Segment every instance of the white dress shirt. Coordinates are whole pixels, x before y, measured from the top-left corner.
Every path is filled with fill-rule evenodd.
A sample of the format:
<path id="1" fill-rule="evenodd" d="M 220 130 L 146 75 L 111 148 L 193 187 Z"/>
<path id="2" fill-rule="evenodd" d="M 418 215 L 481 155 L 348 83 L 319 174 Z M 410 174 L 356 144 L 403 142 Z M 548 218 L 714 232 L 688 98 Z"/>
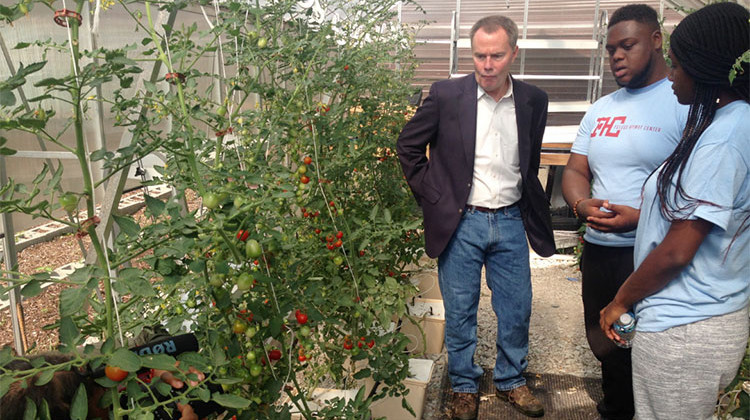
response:
<path id="1" fill-rule="evenodd" d="M 496 209 L 516 203 L 521 197 L 521 186 L 522 180 L 520 172 L 518 138 L 512 82 L 509 76 L 509 88 L 505 95 L 497 102 L 479 86 L 477 92 L 477 117 L 474 167 L 472 185 L 467 204 Z"/>

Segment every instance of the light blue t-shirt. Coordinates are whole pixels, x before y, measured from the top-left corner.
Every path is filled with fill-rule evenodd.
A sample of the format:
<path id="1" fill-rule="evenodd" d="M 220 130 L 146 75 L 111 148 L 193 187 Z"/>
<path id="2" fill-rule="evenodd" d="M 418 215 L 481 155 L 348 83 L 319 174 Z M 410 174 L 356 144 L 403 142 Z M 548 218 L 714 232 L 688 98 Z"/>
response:
<path id="1" fill-rule="evenodd" d="M 608 200 L 612 203 L 639 208 L 641 203 L 641 189 L 648 175 L 655 169 L 672 153 L 679 141 L 686 122 L 689 107 L 679 104 L 671 89 L 671 84 L 667 78 L 640 89 L 622 88 L 600 99 L 591 106 L 580 123 L 577 137 L 570 151 L 586 156 L 593 179 L 592 197 Z M 584 240 L 598 245 L 618 247 L 633 246 L 635 238 L 635 231 L 620 233 L 606 233 L 587 227 Z"/>
<path id="2" fill-rule="evenodd" d="M 678 214 L 689 219 L 704 219 L 714 225 L 700 246 L 691 262 L 663 289 L 636 304 L 637 330 L 654 332 L 737 311 L 747 306 L 750 298 L 750 188 L 750 104 L 744 101 L 735 101 L 717 110 L 714 120 L 699 139 L 685 167 L 681 184 L 688 196 L 707 204 L 700 204 L 691 211 L 683 211 Z M 671 225 L 660 213 L 660 203 L 656 190 L 656 173 L 646 183 L 634 250 L 635 266 L 639 266 L 650 252 L 662 241 Z M 674 197 L 672 189 L 667 197 Z"/>

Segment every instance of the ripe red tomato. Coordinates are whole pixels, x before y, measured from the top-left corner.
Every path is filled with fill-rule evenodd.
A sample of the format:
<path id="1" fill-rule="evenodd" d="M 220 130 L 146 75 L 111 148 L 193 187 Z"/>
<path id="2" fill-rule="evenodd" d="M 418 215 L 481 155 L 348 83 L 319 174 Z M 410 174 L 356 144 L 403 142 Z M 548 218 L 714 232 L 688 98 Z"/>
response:
<path id="1" fill-rule="evenodd" d="M 308 176 L 304 175 L 303 174 L 300 178 L 300 182 L 303 184 L 308 184 L 310 180 L 310 178 Z"/>
<path id="2" fill-rule="evenodd" d="M 300 353 L 302 354 L 299 354 L 298 358 L 299 362 L 304 362 L 308 359 L 307 358 L 304 354 Z"/>
<path id="3" fill-rule="evenodd" d="M 114 366 L 107 365 L 105 368 L 105 374 L 111 381 L 119 382 L 123 380 L 128 376 L 129 372 L 126 371 L 118 367 Z"/>
<path id="4" fill-rule="evenodd" d="M 305 325 L 308 321 L 308 317 L 306 313 L 302 312 L 298 309 L 295 313 L 295 315 L 297 322 L 301 325 Z"/>
<path id="5" fill-rule="evenodd" d="M 250 232 L 245 230 L 239 230 L 236 235 L 237 239 L 238 239 L 244 242 L 245 241 L 248 239 Z"/>
<path id="6" fill-rule="evenodd" d="M 349 65 L 347 65 L 349 64 L 345 65 L 343 69 L 345 70 L 345 71 L 349 69 Z"/>
<path id="7" fill-rule="evenodd" d="M 336 246 L 337 248 L 342 246 L 343 244 L 342 240 L 340 239 L 338 239 L 334 244 L 335 248 Z"/>
<path id="8" fill-rule="evenodd" d="M 309 156 L 305 156 L 303 159 L 303 163 L 306 165 L 308 165 L 312 163 L 312 158 Z"/>
<path id="9" fill-rule="evenodd" d="M 367 344 L 368 348 L 373 348 L 375 344 L 375 343 L 374 339 L 371 339 Z"/>
<path id="10" fill-rule="evenodd" d="M 347 350 L 351 350 L 353 347 L 353 345 L 350 339 L 346 338 L 345 339 L 342 346 L 343 346 L 343 348 Z"/>
<path id="11" fill-rule="evenodd" d="M 342 231 L 338 231 L 336 234 L 336 238 L 341 239 L 342 239 L 344 234 L 343 233 Z"/>
<path id="12" fill-rule="evenodd" d="M 268 356 L 270 360 L 277 360 L 281 359 L 282 353 L 281 355 L 281 351 L 277 349 L 270 350 Z"/>

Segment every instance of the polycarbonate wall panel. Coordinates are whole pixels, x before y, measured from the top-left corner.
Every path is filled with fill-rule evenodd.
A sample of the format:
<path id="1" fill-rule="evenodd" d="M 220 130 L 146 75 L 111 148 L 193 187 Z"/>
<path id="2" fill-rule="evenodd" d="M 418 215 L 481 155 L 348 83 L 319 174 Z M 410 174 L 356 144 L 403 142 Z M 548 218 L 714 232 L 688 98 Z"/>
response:
<path id="1" fill-rule="evenodd" d="M 26 98 L 32 98 L 42 94 L 44 89 L 32 86 L 38 81 L 52 77 L 59 78 L 69 75 L 72 69 L 70 51 L 49 52 L 45 55 L 41 47 L 33 46 L 23 49 L 13 48 L 20 42 L 51 41 L 67 45 L 68 35 L 67 29 L 54 23 L 52 11 L 38 5 L 27 16 L 15 22 L 13 26 L 1 22 L 0 30 L 15 69 L 36 62 L 47 60 L 47 65 L 40 71 L 29 76 L 23 88 Z M 128 53 L 129 57 L 142 58 L 141 52 L 145 49 L 141 41 L 150 35 L 119 7 L 101 11 L 96 41 L 101 48 L 120 48 L 132 46 L 136 49 Z M 11 157 L 6 158 L 7 174 L 19 183 L 30 183 L 41 170 L 45 159 Z M 107 150 L 116 151 L 120 146 L 126 128 L 115 126 L 115 117 L 110 104 L 103 103 L 103 140 Z M 100 141 L 96 127 L 98 120 L 94 109 L 97 105 L 96 91 L 90 91 L 85 116 L 85 137 L 90 153 L 99 148 Z M 48 123 L 48 132 L 58 133 L 72 115 L 71 105 L 58 101 L 44 100 L 41 104 L 47 110 L 53 109 L 56 114 Z M 14 131 L 2 134 L 9 139 L 8 146 L 17 150 L 30 151 L 42 151 L 39 143 L 34 135 Z M 62 183 L 63 189 L 80 192 L 82 187 L 80 172 L 77 161 L 63 160 L 63 165 L 65 172 Z M 208 25 L 199 8 L 182 10 L 177 14 L 175 27 L 196 24 L 199 32 L 208 30 Z M 85 9 L 79 37 L 81 50 L 92 50 L 89 12 Z M 199 60 L 195 68 L 200 72 L 216 72 L 215 56 L 207 55 Z M 20 230 L 46 222 L 42 220 L 30 220 L 22 215 L 14 215 L 15 229 Z M 120 88 L 118 80 L 102 84 L 103 98 L 112 99 L 114 90 Z M 145 59 L 140 66 L 143 72 L 133 77 L 149 79 L 154 61 Z M 210 78 L 205 78 L 199 91 L 204 91 L 215 100 L 218 94 L 211 86 Z M 75 147 L 74 131 L 69 128 L 62 140 L 69 147 Z M 0 76 L 4 79 L 10 76 L 10 71 L 4 59 L 0 57 Z M 152 12 L 155 20 L 167 21 L 167 15 L 152 5 Z M 163 66 L 156 80 L 161 88 L 166 88 L 167 84 L 164 80 L 165 70 Z M 137 185 L 134 165 L 127 175 L 134 180 L 128 183 L 132 187 Z M 136 81 L 131 87 L 123 90 L 125 98 L 132 96 L 136 88 Z M 44 144 L 49 151 L 61 151 L 60 147 L 48 142 Z M 130 7 L 141 7 L 142 21 L 146 24 L 146 16 L 141 6 L 136 5 Z M 99 188 L 96 193 L 98 197 L 103 197 L 103 189 Z M 101 174 L 94 163 L 95 178 Z M 207 7 L 206 12 L 212 19 L 212 9 Z M 40 103 L 31 103 L 31 108 L 36 108 Z M 169 130 L 165 123 L 160 129 Z M 16 94 L 19 105 L 21 98 Z M 66 94 L 58 93 L 62 98 Z"/>

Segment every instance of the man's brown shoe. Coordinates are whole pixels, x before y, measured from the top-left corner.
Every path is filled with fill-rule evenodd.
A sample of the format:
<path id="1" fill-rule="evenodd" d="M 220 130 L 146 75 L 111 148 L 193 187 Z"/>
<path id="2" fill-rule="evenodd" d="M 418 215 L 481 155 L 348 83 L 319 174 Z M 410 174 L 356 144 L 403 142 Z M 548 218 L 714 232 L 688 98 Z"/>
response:
<path id="1" fill-rule="evenodd" d="M 522 413 L 530 417 L 540 417 L 544 415 L 544 408 L 540 401 L 535 397 L 531 393 L 527 386 L 524 385 L 508 391 L 496 390 L 497 396 L 502 399 L 511 403 L 511 405 Z"/>
<path id="2" fill-rule="evenodd" d="M 478 393 L 466 393 L 454 392 L 452 402 L 452 420 L 473 420 L 477 418 L 478 408 Z"/>

